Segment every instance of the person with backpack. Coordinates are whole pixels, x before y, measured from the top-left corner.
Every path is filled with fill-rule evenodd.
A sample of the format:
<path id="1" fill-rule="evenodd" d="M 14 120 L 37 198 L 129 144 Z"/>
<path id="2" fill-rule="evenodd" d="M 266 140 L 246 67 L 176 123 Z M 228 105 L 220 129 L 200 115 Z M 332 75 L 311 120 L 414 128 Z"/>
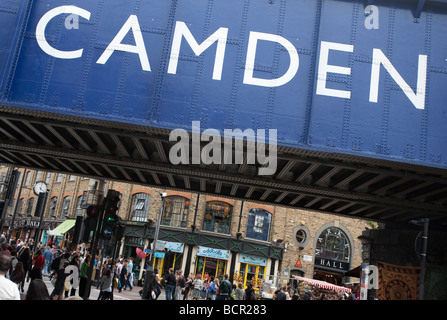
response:
<path id="1" fill-rule="evenodd" d="M 216 300 L 217 290 L 219 287 L 219 282 L 218 278 L 215 278 L 214 281 L 212 281 L 207 289 L 206 294 L 207 292 L 207 300 Z"/>
<path id="2" fill-rule="evenodd" d="M 53 300 L 63 300 L 64 296 L 64 287 L 66 275 L 65 272 L 65 268 L 67 264 L 70 257 L 70 254 L 71 253 L 67 252 L 62 255 L 56 258 L 53 262 L 51 267 L 55 272 L 56 280 L 53 291 L 50 296 Z"/>
<path id="3" fill-rule="evenodd" d="M 219 293 L 217 296 L 217 300 L 228 300 L 229 297 L 232 291 L 232 284 L 228 279 L 228 274 L 226 274 L 224 275 L 224 279 L 220 284 L 219 289 Z"/>

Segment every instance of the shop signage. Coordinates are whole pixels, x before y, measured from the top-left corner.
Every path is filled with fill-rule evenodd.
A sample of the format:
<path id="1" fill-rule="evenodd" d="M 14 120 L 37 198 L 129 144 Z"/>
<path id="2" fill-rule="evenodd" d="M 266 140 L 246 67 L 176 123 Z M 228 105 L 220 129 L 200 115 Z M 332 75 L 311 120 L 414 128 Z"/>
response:
<path id="1" fill-rule="evenodd" d="M 154 257 L 157 258 L 164 258 L 165 256 L 165 252 L 155 252 Z"/>
<path id="2" fill-rule="evenodd" d="M 245 263 L 254 265 L 265 266 L 267 265 L 267 258 L 263 257 L 254 256 L 240 253 L 242 254 L 239 255 L 239 262 L 241 263 Z"/>
<path id="3" fill-rule="evenodd" d="M 317 258 L 316 260 L 315 258 L 315 266 L 319 266 L 329 268 L 338 270 L 343 271 L 349 271 L 349 263 L 339 261 L 328 259 L 321 258 Z"/>
<path id="4" fill-rule="evenodd" d="M 225 260 L 229 260 L 230 255 L 230 251 L 228 250 L 215 249 L 213 248 L 199 246 L 197 255 L 211 258 L 221 259 Z"/>
<path id="5" fill-rule="evenodd" d="M 35 221 L 30 219 L 25 219 L 27 220 L 18 220 L 14 221 L 14 228 L 22 228 L 26 227 L 31 228 L 39 228 L 40 224 L 40 222 L 39 221 Z"/>

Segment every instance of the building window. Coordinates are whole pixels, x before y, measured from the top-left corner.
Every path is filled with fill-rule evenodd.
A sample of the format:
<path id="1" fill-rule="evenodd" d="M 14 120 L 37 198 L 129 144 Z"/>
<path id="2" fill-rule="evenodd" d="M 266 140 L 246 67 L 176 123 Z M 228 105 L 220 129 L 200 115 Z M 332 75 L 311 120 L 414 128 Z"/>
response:
<path id="1" fill-rule="evenodd" d="M 26 214 L 27 217 L 31 217 L 32 213 L 33 206 L 34 202 L 34 198 L 30 198 L 28 201 L 28 205 L 27 209 Z"/>
<path id="2" fill-rule="evenodd" d="M 224 202 L 216 201 L 211 201 L 207 203 L 203 225 L 203 230 L 226 234 L 230 233 L 231 220 L 233 207 L 229 204 Z"/>
<path id="3" fill-rule="evenodd" d="M 344 232 L 340 229 L 335 227 L 329 227 L 324 230 L 319 236 L 316 244 L 315 253 L 315 258 L 325 259 L 333 261 L 348 263 L 350 262 L 350 246 L 348 238 Z"/>
<path id="4" fill-rule="evenodd" d="M 76 216 L 82 216 L 83 214 L 83 208 L 81 207 L 83 200 L 83 195 L 82 195 L 77 198 L 76 211 Z"/>
<path id="5" fill-rule="evenodd" d="M 247 227 L 246 237 L 258 240 L 268 241 L 269 237 L 270 228 L 271 222 L 271 213 L 265 210 L 261 209 L 251 209 L 249 212 Z"/>
<path id="6" fill-rule="evenodd" d="M 63 219 L 68 215 L 70 203 L 71 202 L 71 198 L 70 196 L 66 196 L 63 201 L 63 203 L 61 211 L 61 219 Z"/>
<path id="7" fill-rule="evenodd" d="M 50 182 L 51 172 L 48 172 L 46 175 L 46 179 L 45 180 L 46 184 L 49 184 Z"/>
<path id="8" fill-rule="evenodd" d="M 59 172 L 56 178 L 56 182 L 61 182 L 63 177 L 64 176 L 60 173 Z"/>
<path id="9" fill-rule="evenodd" d="M 19 201 L 17 209 L 17 215 L 20 216 L 22 215 L 23 206 L 24 200 L 22 197 Z"/>
<path id="10" fill-rule="evenodd" d="M 163 225 L 178 227 L 186 227 L 186 221 L 188 216 L 189 208 L 189 199 L 179 196 L 168 196 L 165 200 L 164 210 L 161 223 Z"/>
<path id="11" fill-rule="evenodd" d="M 27 171 L 25 174 L 25 181 L 24 185 L 27 186 L 29 186 L 30 185 L 31 171 Z"/>
<path id="12" fill-rule="evenodd" d="M 149 209 L 150 195 L 145 193 L 138 193 L 133 195 L 132 202 L 133 204 L 131 210 L 131 215 L 130 219 L 131 221 L 135 221 L 146 222 L 148 215 Z"/>
<path id="13" fill-rule="evenodd" d="M 57 197 L 52 197 L 50 201 L 50 205 L 48 217 L 55 218 L 56 218 L 55 210 L 56 208 L 57 201 Z"/>

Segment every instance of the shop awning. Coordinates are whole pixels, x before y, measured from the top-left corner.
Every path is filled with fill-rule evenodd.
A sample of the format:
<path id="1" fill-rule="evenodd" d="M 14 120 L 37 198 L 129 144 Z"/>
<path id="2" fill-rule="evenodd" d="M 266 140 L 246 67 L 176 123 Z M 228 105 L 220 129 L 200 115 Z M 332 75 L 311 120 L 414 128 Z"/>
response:
<path id="1" fill-rule="evenodd" d="M 50 230 L 48 231 L 48 235 L 53 236 L 62 236 L 72 228 L 75 226 L 76 220 L 74 219 L 67 219 L 58 226 L 52 230 Z"/>
<path id="2" fill-rule="evenodd" d="M 323 281 L 307 278 L 296 276 L 292 276 L 298 280 L 303 281 L 304 281 L 314 286 L 324 289 L 332 290 L 350 293 L 352 289 L 348 288 L 339 286 Z"/>

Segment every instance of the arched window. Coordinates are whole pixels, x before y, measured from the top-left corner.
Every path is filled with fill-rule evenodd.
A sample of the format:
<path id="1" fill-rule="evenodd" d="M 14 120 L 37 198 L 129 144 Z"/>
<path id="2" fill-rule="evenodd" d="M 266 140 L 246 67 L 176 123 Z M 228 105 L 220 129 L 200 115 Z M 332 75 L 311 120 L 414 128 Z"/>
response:
<path id="1" fill-rule="evenodd" d="M 61 219 L 63 219 L 67 216 L 69 212 L 69 208 L 71 200 L 71 196 L 66 196 L 63 200 L 63 204 L 61 210 Z"/>
<path id="2" fill-rule="evenodd" d="M 34 198 L 30 198 L 28 201 L 28 206 L 26 211 L 26 215 L 27 217 L 31 217 L 32 215 L 33 206 L 34 202 Z"/>
<path id="3" fill-rule="evenodd" d="M 229 234 L 230 232 L 231 220 L 233 208 L 230 204 L 224 202 L 216 201 L 207 202 L 204 220 L 203 225 L 203 230 L 215 232 L 220 233 Z"/>
<path id="4" fill-rule="evenodd" d="M 151 196 L 149 194 L 145 193 L 137 193 L 133 195 L 132 200 L 132 204 L 133 204 L 131 209 L 130 220 L 133 221 L 137 221 L 144 222 L 147 220 L 149 209 L 149 205 Z"/>
<path id="5" fill-rule="evenodd" d="M 169 196 L 165 198 L 164 212 L 163 212 L 161 224 L 170 226 L 179 227 L 186 227 L 187 220 L 189 209 L 189 199 L 179 196 Z"/>
<path id="6" fill-rule="evenodd" d="M 251 209 L 249 212 L 247 227 L 246 237 L 249 238 L 265 241 L 268 241 L 269 237 L 270 228 L 271 222 L 271 213 L 265 210 L 261 209 Z"/>
<path id="7" fill-rule="evenodd" d="M 56 214 L 55 211 L 58 197 L 57 199 L 56 195 L 55 197 L 52 197 L 50 201 L 50 205 L 49 210 L 48 217 L 52 218 L 56 218 Z"/>
<path id="8" fill-rule="evenodd" d="M 351 250 L 349 241 L 347 235 L 339 228 L 331 226 L 327 228 L 320 234 L 316 243 L 315 254 L 315 258 L 327 259 L 332 261 L 348 263 L 350 262 L 350 256 Z"/>

